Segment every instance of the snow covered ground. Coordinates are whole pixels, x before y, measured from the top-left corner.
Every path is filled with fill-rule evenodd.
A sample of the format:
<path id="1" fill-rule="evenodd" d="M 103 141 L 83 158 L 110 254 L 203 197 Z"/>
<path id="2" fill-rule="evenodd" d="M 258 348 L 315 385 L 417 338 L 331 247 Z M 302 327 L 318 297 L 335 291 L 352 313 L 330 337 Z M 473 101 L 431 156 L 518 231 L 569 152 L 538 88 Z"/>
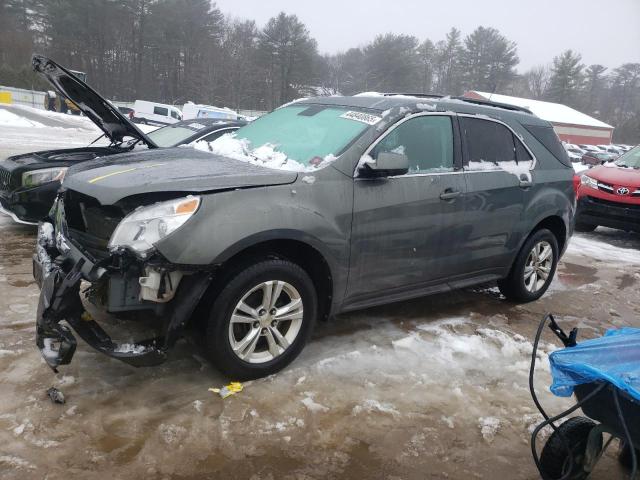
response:
<path id="1" fill-rule="evenodd" d="M 138 370 L 99 354 L 79 340 L 75 359 L 56 376 L 44 363 L 33 343 L 38 292 L 29 265 L 36 232 L 0 216 L 0 459 L 0 477 L 13 479 L 104 478 L 199 478 L 296 479 L 363 478 L 406 479 L 442 478 L 537 479 L 528 444 L 530 431 L 540 420 L 526 389 L 533 334 L 543 313 L 552 311 L 567 329 L 579 325 L 581 338 L 599 335 L 608 327 L 639 326 L 640 236 L 604 229 L 573 238 L 550 291 L 538 302 L 519 306 L 505 302 L 494 287 L 471 289 L 348 314 L 319 325 L 309 346 L 287 370 L 268 378 L 246 383 L 243 391 L 224 400 L 207 390 L 228 383 L 209 364 L 197 339 L 183 339 L 164 365 Z M 95 130 L 74 128 L 0 126 L 0 156 L 33 149 L 82 144 L 97 136 Z M 559 412 L 571 403 L 550 395 L 547 354 L 558 346 L 553 336 L 544 334 L 536 385 L 540 398 L 550 412 Z M 608 479 L 619 475 L 615 462 L 608 455 L 591 478 Z M 60 388 L 68 399 L 65 405 L 53 405 L 44 394 L 51 385 Z"/>

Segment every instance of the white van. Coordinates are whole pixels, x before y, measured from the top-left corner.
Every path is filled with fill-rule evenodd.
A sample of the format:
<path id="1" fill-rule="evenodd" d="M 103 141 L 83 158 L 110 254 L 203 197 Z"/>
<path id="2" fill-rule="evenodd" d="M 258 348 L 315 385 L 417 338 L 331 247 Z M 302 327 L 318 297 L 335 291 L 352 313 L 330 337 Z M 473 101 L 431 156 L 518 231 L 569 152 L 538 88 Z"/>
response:
<path id="1" fill-rule="evenodd" d="M 175 123 L 182 120 L 182 113 L 179 108 L 171 105 L 140 100 L 136 100 L 134 104 L 133 120 L 145 124 L 155 124 L 166 125 Z"/>
<path id="2" fill-rule="evenodd" d="M 238 114 L 229 108 L 223 108 L 189 102 L 183 106 L 183 119 L 210 118 L 226 120 L 238 120 Z"/>

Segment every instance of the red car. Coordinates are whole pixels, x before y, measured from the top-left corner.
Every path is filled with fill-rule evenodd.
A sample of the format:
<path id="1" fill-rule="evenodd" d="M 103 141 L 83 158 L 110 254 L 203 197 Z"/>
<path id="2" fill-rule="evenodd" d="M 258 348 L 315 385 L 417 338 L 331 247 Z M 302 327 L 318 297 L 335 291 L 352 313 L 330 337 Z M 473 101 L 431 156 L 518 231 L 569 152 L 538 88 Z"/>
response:
<path id="1" fill-rule="evenodd" d="M 593 231 L 598 225 L 629 231 L 640 232 L 640 145 L 624 154 L 614 162 L 587 170 L 581 175 L 577 191 L 576 231 Z"/>

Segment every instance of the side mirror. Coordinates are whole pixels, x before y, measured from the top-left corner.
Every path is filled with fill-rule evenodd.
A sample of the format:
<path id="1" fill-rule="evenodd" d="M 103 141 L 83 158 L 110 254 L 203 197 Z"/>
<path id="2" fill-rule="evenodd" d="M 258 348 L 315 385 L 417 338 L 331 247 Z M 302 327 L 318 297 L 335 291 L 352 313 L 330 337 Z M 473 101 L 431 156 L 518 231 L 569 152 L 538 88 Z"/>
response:
<path id="1" fill-rule="evenodd" d="M 409 169 L 409 162 L 408 157 L 404 154 L 389 152 L 380 152 L 374 162 L 367 162 L 359 169 L 359 173 L 365 177 L 383 177 L 397 175 L 402 175 L 407 173 Z"/>

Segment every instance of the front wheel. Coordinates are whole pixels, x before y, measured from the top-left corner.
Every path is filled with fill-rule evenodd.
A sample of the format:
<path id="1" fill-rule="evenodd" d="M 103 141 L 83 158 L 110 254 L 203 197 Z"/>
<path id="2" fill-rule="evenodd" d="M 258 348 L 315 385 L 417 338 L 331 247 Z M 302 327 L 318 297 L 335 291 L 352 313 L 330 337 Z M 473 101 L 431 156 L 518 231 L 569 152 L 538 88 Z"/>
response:
<path id="1" fill-rule="evenodd" d="M 304 347 L 313 329 L 317 315 L 317 296 L 314 284 L 306 272 L 299 266 L 286 260 L 274 259 L 262 261 L 235 273 L 219 294 L 213 305 L 206 333 L 207 348 L 214 363 L 219 370 L 233 379 L 244 380 L 262 377 L 277 372 L 294 360 Z"/>
<path id="2" fill-rule="evenodd" d="M 546 292 L 552 280 L 556 270 L 559 257 L 559 250 L 557 240 L 554 234 L 547 229 L 541 229 L 534 232 L 526 241 L 517 256 L 509 274 L 506 278 L 498 281 L 498 286 L 502 294 L 509 300 L 525 303 L 537 300 Z"/>

